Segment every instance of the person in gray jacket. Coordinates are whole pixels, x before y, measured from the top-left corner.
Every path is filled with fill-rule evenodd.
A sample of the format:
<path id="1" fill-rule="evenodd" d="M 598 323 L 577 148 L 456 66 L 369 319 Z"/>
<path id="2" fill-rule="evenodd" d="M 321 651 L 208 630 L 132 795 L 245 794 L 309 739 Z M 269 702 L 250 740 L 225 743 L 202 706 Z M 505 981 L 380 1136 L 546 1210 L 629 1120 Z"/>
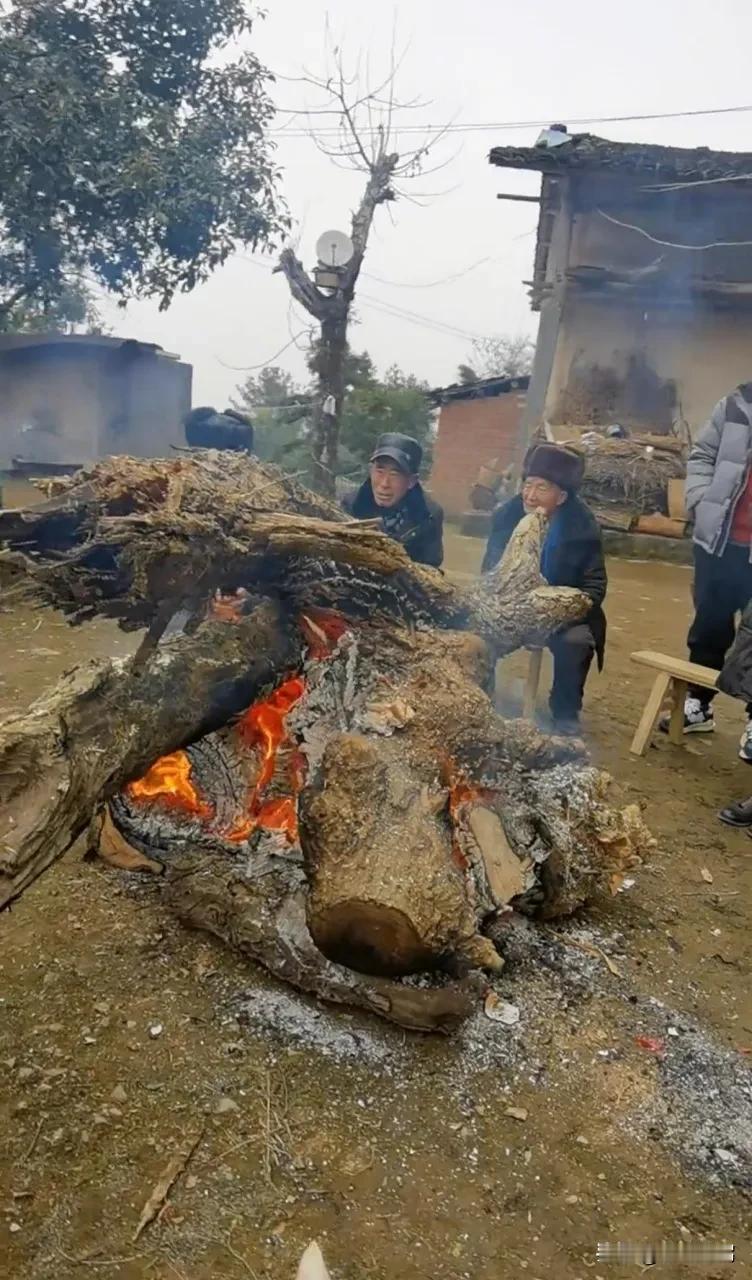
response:
<path id="1" fill-rule="evenodd" d="M 752 383 L 743 384 L 717 404 L 710 419 L 696 439 L 687 463 L 686 506 L 694 518 L 694 574 L 693 592 L 695 615 L 687 635 L 690 661 L 720 670 L 735 639 L 737 613 L 745 609 L 752 595 Z M 715 727 L 712 706 L 713 691 L 690 686 L 685 703 L 684 732 L 711 732 Z M 740 744 L 740 756 L 752 764 L 752 703 L 747 705 L 748 722 Z M 660 728 L 668 728 L 664 717 Z"/>

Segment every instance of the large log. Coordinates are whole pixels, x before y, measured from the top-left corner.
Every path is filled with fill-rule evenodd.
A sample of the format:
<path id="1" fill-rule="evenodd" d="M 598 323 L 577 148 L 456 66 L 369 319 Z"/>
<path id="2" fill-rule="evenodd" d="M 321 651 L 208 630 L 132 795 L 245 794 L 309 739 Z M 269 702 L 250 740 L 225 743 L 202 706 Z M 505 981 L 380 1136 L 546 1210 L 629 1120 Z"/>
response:
<path id="1" fill-rule="evenodd" d="M 171 608 L 198 612 L 215 589 L 264 588 L 298 609 L 312 604 L 340 609 L 352 617 L 372 617 L 375 612 L 410 626 L 469 629 L 483 636 L 500 655 L 520 646 L 543 644 L 552 631 L 585 615 L 590 603 L 579 591 L 547 586 L 540 574 L 540 549 L 544 523 L 537 514 L 523 521 L 502 564 L 471 589 L 460 588 L 438 571 L 413 564 L 402 547 L 379 531 L 348 519 L 335 505 L 310 493 L 275 468 L 235 454 L 190 453 L 171 460 L 107 459 L 63 482 L 45 507 L 0 512 L 0 536 L 15 556 L 12 568 L 42 600 L 80 621 L 97 614 L 115 617 L 124 628 L 164 627 Z"/>
<path id="2" fill-rule="evenodd" d="M 374 623 L 357 628 L 357 660 L 339 676 L 342 683 L 353 674 L 357 689 L 343 733 L 331 726 L 327 744 L 302 800 L 300 832 L 310 886 L 307 921 L 316 944 L 328 957 L 367 973 L 402 974 L 454 964 L 497 970 L 501 962 L 480 932 L 486 920 L 510 904 L 546 916 L 568 913 L 599 893 L 611 893 L 651 844 L 637 806 L 613 811 L 604 804 L 609 778 L 588 766 L 582 742 L 543 736 L 527 723 L 499 718 L 483 689 L 491 656 L 477 636 L 434 632 L 406 636 Z M 329 664 L 327 679 L 337 682 L 337 665 Z M 330 700 L 338 707 L 346 704 L 344 692 Z"/>
<path id="3" fill-rule="evenodd" d="M 326 1001 L 364 1009 L 410 1030 L 448 1034 L 457 1028 L 475 1009 L 481 984 L 471 976 L 460 981 L 431 987 L 415 986 L 364 975 L 330 962 L 314 944 L 306 923 L 306 882 L 300 866 L 287 857 L 258 858 L 252 875 L 240 874 L 237 865 L 222 859 L 187 853 L 176 860 L 168 869 L 161 886 L 167 901 L 187 926 L 206 930 L 263 966 L 270 974 Z"/>
<path id="4" fill-rule="evenodd" d="M 97 805 L 157 760 L 220 726 L 300 664 L 301 639 L 295 628 L 281 623 L 278 606 L 266 602 L 235 626 L 206 621 L 195 634 L 168 641 L 145 667 L 130 661 L 91 662 L 74 669 L 54 690 L 37 701 L 27 713 L 10 717 L 0 728 L 0 909 L 8 904 L 70 847 L 88 824 Z"/>

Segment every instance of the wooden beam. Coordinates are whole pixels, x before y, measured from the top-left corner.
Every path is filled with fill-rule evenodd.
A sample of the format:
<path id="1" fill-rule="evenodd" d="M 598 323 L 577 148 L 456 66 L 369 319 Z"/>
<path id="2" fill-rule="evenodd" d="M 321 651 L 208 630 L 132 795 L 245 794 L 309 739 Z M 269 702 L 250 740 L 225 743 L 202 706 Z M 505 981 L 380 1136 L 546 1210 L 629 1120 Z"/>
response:
<path id="1" fill-rule="evenodd" d="M 560 198 L 559 207 L 555 214 L 546 264 L 546 277 L 542 290 L 541 313 L 531 380 L 529 385 L 515 462 L 515 473 L 519 476 L 530 441 L 543 416 L 555 358 L 567 285 L 566 273 L 569 261 L 572 227 L 572 201 L 569 178 L 563 178 L 559 184 Z"/>

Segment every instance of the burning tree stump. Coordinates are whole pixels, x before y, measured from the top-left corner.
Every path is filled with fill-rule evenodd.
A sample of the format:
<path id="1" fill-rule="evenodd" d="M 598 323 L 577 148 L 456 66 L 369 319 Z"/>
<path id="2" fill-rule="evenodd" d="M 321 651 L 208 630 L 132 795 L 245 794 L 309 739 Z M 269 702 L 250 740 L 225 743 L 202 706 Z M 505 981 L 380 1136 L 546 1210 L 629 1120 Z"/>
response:
<path id="1" fill-rule="evenodd" d="M 588 766 L 582 743 L 546 738 L 529 725 L 499 718 L 486 694 L 496 657 L 582 616 L 589 602 L 578 592 L 547 587 L 539 572 L 542 519 L 532 516 L 520 525 L 500 566 L 472 589 L 462 591 L 438 572 L 410 564 L 400 547 L 372 529 L 361 527 L 275 470 L 235 456 L 200 454 L 169 461 L 107 460 L 61 486 L 42 509 L 0 514 L 18 587 L 80 620 L 98 613 L 117 618 L 124 628 L 148 628 L 137 659 L 75 675 L 28 714 L 0 730 L 0 821 L 6 853 L 0 863 L 0 905 L 15 896 L 75 839 L 94 815 L 89 840 L 115 865 L 160 871 L 168 898 L 186 922 L 211 930 L 288 981 L 331 1000 L 360 1005 L 411 1028 L 448 1030 L 470 1011 L 468 970 L 500 970 L 504 959 L 492 940 L 511 909 L 547 916 L 573 910 L 598 892 L 612 890 L 651 843 L 635 806 L 613 811 L 604 803 L 608 778 Z M 159 643 L 175 611 L 183 610 L 184 635 Z M 245 593 L 209 606 L 216 590 Z M 437 972 L 432 986 L 409 976 Z"/>

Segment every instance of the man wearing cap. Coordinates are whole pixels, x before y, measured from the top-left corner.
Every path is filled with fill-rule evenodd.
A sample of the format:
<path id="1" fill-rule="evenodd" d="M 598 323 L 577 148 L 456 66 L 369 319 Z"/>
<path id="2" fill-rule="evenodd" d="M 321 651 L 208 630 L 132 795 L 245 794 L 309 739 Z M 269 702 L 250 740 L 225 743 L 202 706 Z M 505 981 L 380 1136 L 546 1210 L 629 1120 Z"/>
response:
<path id="1" fill-rule="evenodd" d="M 488 572 L 500 561 L 514 529 L 526 513 L 539 509 L 546 514 L 549 524 L 541 555 L 541 572 L 550 585 L 578 588 L 591 598 L 592 606 L 583 622 L 563 629 L 552 636 L 549 644 L 554 660 L 554 678 L 549 701 L 552 718 L 559 732 L 574 733 L 578 731 L 585 683 L 594 653 L 598 658 L 598 668 L 602 669 L 607 623 L 601 606 L 608 586 L 600 529 L 593 515 L 576 494 L 584 473 L 581 456 L 559 446 L 542 443 L 532 449 L 524 462 L 522 493 L 496 509 L 481 572 Z"/>
<path id="2" fill-rule="evenodd" d="M 401 543 L 413 561 L 439 568 L 443 560 L 443 509 L 426 495 L 419 481 L 419 472 L 423 455 L 421 445 L 414 439 L 400 433 L 388 433 L 379 437 L 370 462 L 368 478 L 361 487 L 344 498 L 343 506 L 356 519 L 380 519 L 384 533 Z"/>

